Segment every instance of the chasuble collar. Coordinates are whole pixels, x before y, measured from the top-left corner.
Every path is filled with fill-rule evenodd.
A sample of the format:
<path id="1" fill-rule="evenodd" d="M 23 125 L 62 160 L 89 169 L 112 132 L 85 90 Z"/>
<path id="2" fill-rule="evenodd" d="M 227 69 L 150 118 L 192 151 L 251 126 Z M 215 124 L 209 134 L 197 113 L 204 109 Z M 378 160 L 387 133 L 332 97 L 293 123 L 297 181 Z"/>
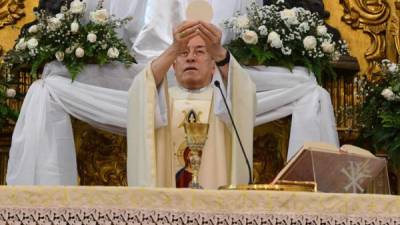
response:
<path id="1" fill-rule="evenodd" d="M 178 85 L 178 88 L 183 91 L 185 92 L 192 93 L 201 93 L 206 91 L 210 89 L 211 87 L 211 83 L 206 86 L 199 89 L 189 89 L 185 88 L 180 85 Z"/>

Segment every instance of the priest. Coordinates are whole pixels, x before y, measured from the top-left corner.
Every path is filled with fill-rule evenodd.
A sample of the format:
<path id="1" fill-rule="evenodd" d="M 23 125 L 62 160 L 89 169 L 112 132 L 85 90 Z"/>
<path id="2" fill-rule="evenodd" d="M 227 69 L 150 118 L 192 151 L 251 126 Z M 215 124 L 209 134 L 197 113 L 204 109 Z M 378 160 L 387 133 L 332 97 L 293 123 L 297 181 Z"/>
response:
<path id="1" fill-rule="evenodd" d="M 222 32 L 213 24 L 202 21 L 184 21 L 173 31 L 173 43 L 157 58 L 151 62 L 135 79 L 129 91 L 128 122 L 128 157 L 127 161 L 128 185 L 133 186 L 164 187 L 187 187 L 191 179 L 191 170 L 188 164 L 188 157 L 190 150 L 186 145 L 184 129 L 181 125 L 190 112 L 194 112 L 200 122 L 209 124 L 208 138 L 203 149 L 199 177 L 200 184 L 205 188 L 214 189 L 222 185 L 245 183 L 249 180 L 246 162 L 234 131 L 220 92 L 213 83 L 219 80 L 230 108 L 246 153 L 251 165 L 252 159 L 253 127 L 254 123 L 256 102 L 255 93 L 255 86 L 248 75 L 240 66 L 229 52 L 221 44 Z M 167 73 L 172 65 L 175 73 L 176 86 L 168 86 Z"/>

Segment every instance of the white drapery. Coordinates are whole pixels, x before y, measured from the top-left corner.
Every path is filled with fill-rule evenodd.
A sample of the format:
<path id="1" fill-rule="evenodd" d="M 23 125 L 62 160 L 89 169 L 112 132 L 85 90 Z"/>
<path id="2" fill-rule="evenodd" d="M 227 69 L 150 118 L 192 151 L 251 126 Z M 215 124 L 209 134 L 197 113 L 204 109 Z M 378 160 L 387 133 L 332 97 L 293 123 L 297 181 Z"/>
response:
<path id="1" fill-rule="evenodd" d="M 75 151 L 69 114 L 100 128 L 121 134 L 125 133 L 127 98 L 127 91 L 135 75 L 141 71 L 148 60 L 157 56 L 170 44 L 172 27 L 184 19 L 184 9 L 190 0 L 171 0 L 167 1 L 149 0 L 106 0 L 103 6 L 118 17 L 133 16 L 133 20 L 118 31 L 120 35 L 135 52 L 140 64 L 127 68 L 117 63 L 101 67 L 93 65 L 87 65 L 75 82 L 71 83 L 67 70 L 58 63 L 51 63 L 45 66 L 43 78 L 32 85 L 25 99 L 13 136 L 7 175 L 7 184 L 48 184 L 73 185 L 77 183 Z M 258 108 L 256 121 L 258 125 L 293 114 L 288 157 L 289 159 L 304 141 L 321 141 L 339 145 L 329 95 L 317 85 L 314 78 L 303 69 L 295 68 L 293 75 L 287 69 L 254 67 L 256 68 L 247 68 L 257 87 Z M 222 19 L 232 16 L 235 11 L 244 11 L 247 0 L 209 0 L 214 9 L 214 23 L 219 25 Z M 94 9 L 98 1 L 87 1 L 88 9 Z M 224 33 L 224 41 L 230 40 L 229 34 Z"/>
<path id="2" fill-rule="evenodd" d="M 247 68 L 257 87 L 257 110 L 256 125 L 263 124 L 292 114 L 292 119 L 289 143 L 289 147 L 287 156 L 289 160 L 306 141 L 319 141 L 333 144 L 339 147 L 339 142 L 336 128 L 336 124 L 330 97 L 329 93 L 317 84 L 314 74 L 309 73 L 307 69 L 303 67 L 294 67 L 292 74 L 287 68 L 277 67 L 254 66 L 256 67 Z"/>
<path id="3" fill-rule="evenodd" d="M 165 48 L 166 49 L 172 42 L 172 34 L 173 28 L 185 19 L 185 11 L 186 7 L 191 0 L 172 0 L 168 1 L 148 0 L 146 17 L 145 18 L 145 24 L 142 30 L 132 44 L 137 57 L 137 60 L 144 63 L 155 57 L 159 56 Z M 233 15 L 234 12 L 244 10 L 247 1 L 241 0 L 209 0 L 209 3 L 213 6 L 214 14 L 213 23 L 218 25 L 225 19 Z M 223 39 L 227 39 L 226 34 Z"/>
<path id="4" fill-rule="evenodd" d="M 8 167 L 7 183 L 11 185 L 18 184 L 47 184 L 74 185 L 77 181 L 76 163 L 74 143 L 69 114 L 100 128 L 117 133 L 124 134 L 127 116 L 127 90 L 134 76 L 142 69 L 144 65 L 137 65 L 127 68 L 120 64 L 112 64 L 102 67 L 91 65 L 85 67 L 77 81 L 71 82 L 64 67 L 58 63 L 51 63 L 46 66 L 43 79 L 36 81 L 29 90 L 23 105 L 20 116 L 14 131 Z M 328 93 L 316 84 L 314 77 L 303 68 L 295 68 L 292 74 L 286 69 L 277 67 L 261 68 L 263 67 L 247 68 L 257 87 L 257 109 L 256 125 L 262 124 L 292 114 L 292 124 L 288 154 L 289 159 L 305 141 L 320 141 L 338 145 L 338 141 L 332 109 Z"/>

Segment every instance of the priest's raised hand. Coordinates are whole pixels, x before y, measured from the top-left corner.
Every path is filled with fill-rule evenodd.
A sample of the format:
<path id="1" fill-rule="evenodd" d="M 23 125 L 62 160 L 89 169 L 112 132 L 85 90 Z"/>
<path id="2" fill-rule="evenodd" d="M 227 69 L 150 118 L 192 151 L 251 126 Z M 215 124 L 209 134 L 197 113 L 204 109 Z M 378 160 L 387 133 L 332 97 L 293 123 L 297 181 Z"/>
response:
<path id="1" fill-rule="evenodd" d="M 173 30 L 173 42 L 157 59 L 152 62 L 151 66 L 157 86 L 160 85 L 171 65 L 173 64 L 179 84 L 188 89 L 196 89 L 206 86 L 210 81 L 215 69 L 215 63 L 226 61 L 219 66 L 220 71 L 223 78 L 226 79 L 228 74 L 229 53 L 221 44 L 221 39 L 222 33 L 215 25 L 201 21 L 184 21 Z"/>

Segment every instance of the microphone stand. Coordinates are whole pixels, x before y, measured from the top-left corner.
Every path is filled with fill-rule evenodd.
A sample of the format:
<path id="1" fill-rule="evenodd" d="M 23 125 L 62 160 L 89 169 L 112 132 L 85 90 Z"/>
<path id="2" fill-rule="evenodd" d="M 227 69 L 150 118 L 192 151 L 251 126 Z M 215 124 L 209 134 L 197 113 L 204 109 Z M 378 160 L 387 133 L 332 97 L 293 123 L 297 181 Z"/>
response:
<path id="1" fill-rule="evenodd" d="M 248 158 L 244 150 L 244 148 L 239 135 L 235 124 L 229 108 L 225 97 L 220 86 L 220 82 L 218 81 L 214 81 L 214 85 L 218 88 L 220 92 L 222 97 L 229 116 L 235 132 L 237 138 L 239 143 L 244 157 L 248 168 L 249 177 L 249 181 L 248 183 L 249 185 L 253 184 L 251 168 Z"/>

